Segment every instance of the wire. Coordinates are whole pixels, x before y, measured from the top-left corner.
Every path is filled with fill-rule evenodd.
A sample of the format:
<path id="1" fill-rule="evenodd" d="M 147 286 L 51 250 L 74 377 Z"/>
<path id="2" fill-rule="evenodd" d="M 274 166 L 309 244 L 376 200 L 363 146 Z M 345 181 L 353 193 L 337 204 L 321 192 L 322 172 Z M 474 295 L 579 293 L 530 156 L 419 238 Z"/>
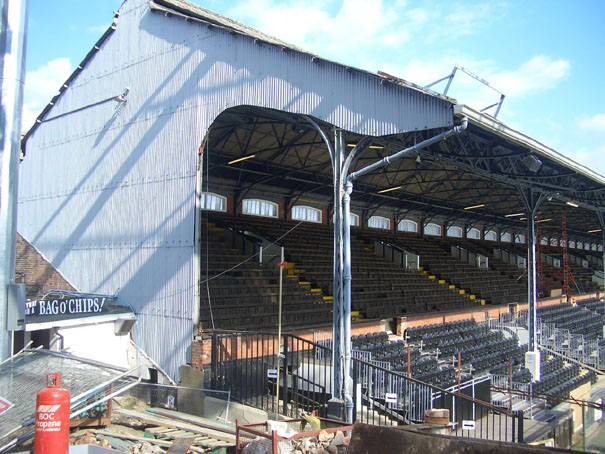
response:
<path id="1" fill-rule="evenodd" d="M 254 258 L 259 256 L 260 252 L 257 252 L 245 259 L 239 263 L 219 273 L 209 278 L 207 277 L 206 281 L 201 282 L 206 283 L 219 277 L 231 271 L 248 262 Z M 267 249 L 271 246 L 275 245 L 277 243 L 282 239 L 288 235 L 301 224 L 305 221 L 299 221 L 298 223 L 266 247 Z"/>

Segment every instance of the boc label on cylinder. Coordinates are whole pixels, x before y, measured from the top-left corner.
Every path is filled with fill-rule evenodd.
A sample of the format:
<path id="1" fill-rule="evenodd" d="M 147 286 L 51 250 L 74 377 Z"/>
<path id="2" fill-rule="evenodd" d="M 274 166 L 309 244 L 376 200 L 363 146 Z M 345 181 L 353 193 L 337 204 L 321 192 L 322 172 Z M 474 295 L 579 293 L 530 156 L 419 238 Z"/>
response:
<path id="1" fill-rule="evenodd" d="M 58 403 L 54 405 L 39 405 L 37 409 L 36 416 L 36 430 L 46 432 L 55 432 L 61 430 L 61 425 L 62 421 L 58 418 L 56 416 L 61 407 Z"/>

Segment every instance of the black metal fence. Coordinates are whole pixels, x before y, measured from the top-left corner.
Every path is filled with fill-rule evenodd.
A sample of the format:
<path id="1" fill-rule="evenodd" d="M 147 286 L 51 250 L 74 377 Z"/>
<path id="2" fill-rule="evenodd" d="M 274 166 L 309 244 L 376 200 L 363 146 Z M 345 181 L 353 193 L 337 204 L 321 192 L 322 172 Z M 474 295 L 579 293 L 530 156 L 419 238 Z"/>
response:
<path id="1" fill-rule="evenodd" d="M 319 416 L 327 417 L 327 402 L 332 396 L 332 353 L 330 349 L 294 335 L 284 334 L 279 342 L 276 334 L 265 333 L 214 331 L 213 336 L 211 368 L 208 385 L 213 389 L 230 391 L 232 400 L 273 413 L 277 412 L 290 417 L 297 417 L 301 411 L 309 412 L 316 411 Z M 352 363 L 351 383 L 353 391 L 354 414 L 357 421 L 380 425 L 395 425 L 424 422 L 425 409 L 448 409 L 453 433 L 458 436 L 510 442 L 523 442 L 523 415 L 500 408 L 461 393 L 451 392 L 432 386 L 364 360 L 353 358 Z"/>

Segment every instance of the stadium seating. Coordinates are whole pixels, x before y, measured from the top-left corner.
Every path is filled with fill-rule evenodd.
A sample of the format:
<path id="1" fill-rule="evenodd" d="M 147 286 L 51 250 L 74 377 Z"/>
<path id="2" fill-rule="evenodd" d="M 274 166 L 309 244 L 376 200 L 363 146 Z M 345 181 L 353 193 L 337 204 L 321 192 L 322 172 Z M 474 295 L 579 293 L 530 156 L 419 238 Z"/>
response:
<path id="1" fill-rule="evenodd" d="M 228 248 L 220 237 L 206 242 L 203 246 L 205 258 L 202 262 L 202 282 L 200 318 L 203 327 L 243 330 L 260 329 L 276 329 L 278 324 L 279 283 L 277 267 L 270 268 L 259 265 L 257 261 L 246 261 L 248 257 L 240 254 L 237 250 Z M 331 306 L 323 301 L 321 294 L 311 292 L 310 286 L 283 279 L 283 298 L 282 322 L 284 326 L 292 326 L 326 325 L 332 322 Z"/>
<path id="2" fill-rule="evenodd" d="M 416 271 L 406 270 L 376 255 L 372 246 L 355 237 L 351 244 L 352 262 L 352 308 L 364 318 L 390 318 L 398 315 L 460 309 L 476 304 L 468 298 L 450 290 Z M 311 223 L 297 223 L 257 217 L 237 217 L 213 214 L 211 220 L 221 226 L 237 231 L 251 232 L 256 236 L 284 246 L 287 261 L 292 265 L 290 272 L 292 277 L 302 282 L 308 282 L 312 288 L 321 290 L 323 296 L 333 296 L 333 233 L 330 227 Z"/>

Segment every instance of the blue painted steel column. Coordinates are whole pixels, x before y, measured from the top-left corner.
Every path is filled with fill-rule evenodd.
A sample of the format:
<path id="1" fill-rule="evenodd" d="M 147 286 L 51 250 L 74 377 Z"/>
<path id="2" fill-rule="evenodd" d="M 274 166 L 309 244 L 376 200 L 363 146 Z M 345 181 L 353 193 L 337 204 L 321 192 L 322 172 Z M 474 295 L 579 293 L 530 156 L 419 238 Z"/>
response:
<path id="1" fill-rule="evenodd" d="M 538 347 L 537 336 L 537 269 L 536 246 L 535 212 L 532 208 L 527 215 L 527 234 L 528 256 L 528 328 L 529 332 L 528 347 L 528 351 L 537 351 Z"/>
<path id="2" fill-rule="evenodd" d="M 605 293 L 605 211 L 599 211 L 598 213 L 598 217 L 602 233 L 602 264 L 603 278 L 602 285 L 604 292 L 602 293 Z"/>
<path id="3" fill-rule="evenodd" d="M 536 225 L 535 220 L 539 207 L 550 194 L 541 193 L 539 194 L 532 188 L 522 188 L 520 191 L 526 209 L 527 217 L 527 244 L 528 248 L 527 261 L 528 289 L 528 350 L 526 354 L 526 367 L 530 370 L 534 381 L 539 381 L 541 377 L 540 356 L 537 334 L 537 281 L 536 232 Z"/>
<path id="4" fill-rule="evenodd" d="M 306 120 L 311 124 L 320 135 L 328 150 L 332 165 L 334 197 L 334 223 L 333 284 L 333 333 L 332 366 L 333 370 L 331 381 L 332 398 L 328 405 L 329 416 L 336 418 L 341 418 L 341 407 L 344 391 L 343 385 L 344 379 L 343 369 L 344 365 L 343 312 L 343 256 L 342 247 L 343 243 L 342 212 L 343 181 L 346 147 L 344 141 L 344 133 L 340 130 L 335 130 L 335 143 L 334 147 L 325 132 L 311 116 L 305 116 Z"/>
<path id="5" fill-rule="evenodd" d="M 344 328 L 343 332 L 344 346 L 344 398 L 346 410 L 347 423 L 351 424 L 354 423 L 353 409 L 354 405 L 352 397 L 353 391 L 351 388 L 351 357 L 352 353 L 351 338 L 351 284 L 352 276 L 351 272 L 350 221 L 350 197 L 353 189 L 353 185 L 351 181 L 347 180 L 345 186 L 345 192 L 343 198 L 343 278 L 344 284 L 343 288 L 344 292 L 343 311 Z"/>
<path id="6" fill-rule="evenodd" d="M 342 203 L 343 187 L 342 168 L 344 161 L 345 148 L 344 135 L 341 130 L 335 130 L 335 137 L 333 167 L 334 191 L 334 243 L 333 312 L 333 372 L 332 381 L 333 397 L 337 399 L 343 399 L 345 374 L 344 363 L 345 344 L 347 340 L 345 333 L 343 278 L 343 214 Z"/>
<path id="7" fill-rule="evenodd" d="M 23 97 L 28 0 L 2 0 L 0 7 L 1 38 L 0 36 L 1 100 L 2 117 L 0 117 L 1 145 L 0 152 L 2 156 L 0 161 L 1 171 L 0 210 L 0 361 L 11 355 L 10 351 L 12 334 L 6 330 L 7 316 L 7 287 L 9 283 L 14 283 L 16 250 L 18 182 L 18 170 L 20 155 L 21 116 Z"/>
<path id="8" fill-rule="evenodd" d="M 346 161 L 343 170 L 343 180 L 345 180 L 345 190 L 343 196 L 343 259 L 344 301 L 343 307 L 345 354 L 344 374 L 342 377 L 344 381 L 342 387 L 347 413 L 347 423 L 353 423 L 353 410 L 354 404 L 352 400 L 353 393 L 351 389 L 352 382 L 349 378 L 351 371 L 350 367 L 351 359 L 351 281 L 350 218 L 350 197 L 353 190 L 353 183 L 356 179 L 377 169 L 387 166 L 392 162 L 447 138 L 462 132 L 467 128 L 468 118 L 463 118 L 461 124 L 408 148 L 401 150 L 351 174 L 346 177 L 353 158 L 361 143 L 356 147 Z M 344 139 L 340 137 L 336 140 L 337 148 L 344 147 Z"/>

